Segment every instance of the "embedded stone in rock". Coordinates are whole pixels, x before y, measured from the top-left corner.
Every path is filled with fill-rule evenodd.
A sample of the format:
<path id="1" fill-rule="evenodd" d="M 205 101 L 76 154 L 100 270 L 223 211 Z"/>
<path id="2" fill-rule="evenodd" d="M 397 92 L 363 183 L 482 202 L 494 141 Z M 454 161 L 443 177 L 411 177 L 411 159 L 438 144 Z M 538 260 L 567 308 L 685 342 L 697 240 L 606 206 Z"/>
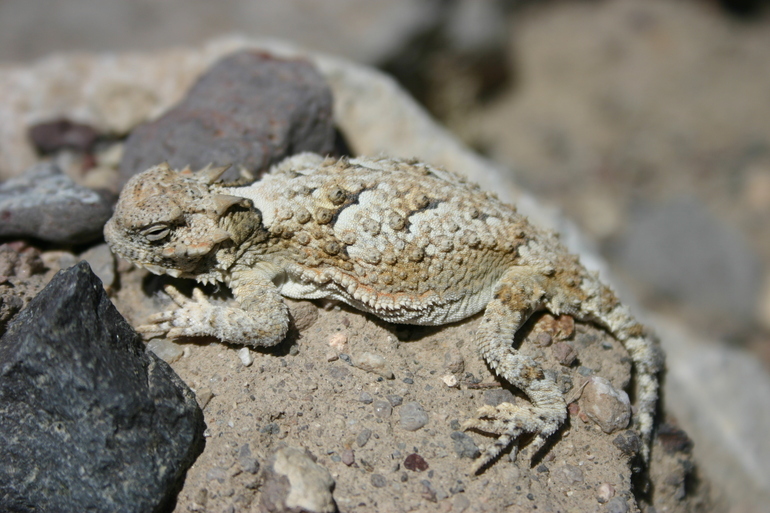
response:
<path id="1" fill-rule="evenodd" d="M 31 237 L 53 242 L 71 244 L 85 242 L 101 237 L 103 226 L 112 214 L 112 201 L 103 194 L 76 184 L 55 165 L 50 163 L 40 163 L 30 168 L 23 174 L 0 184 L 0 237 Z"/>
<path id="2" fill-rule="evenodd" d="M 417 402 L 408 402 L 399 408 L 400 418 L 400 427 L 408 431 L 415 431 L 423 427 L 428 423 L 429 419 L 421 404 Z"/>
<path id="3" fill-rule="evenodd" d="M 454 448 L 455 452 L 459 458 L 464 458 L 475 459 L 481 454 L 478 447 L 470 436 L 462 432 L 453 431 L 450 436 L 454 442 Z"/>
<path id="4" fill-rule="evenodd" d="M 226 180 L 239 179 L 239 167 L 244 168 L 256 176 L 287 156 L 305 151 L 327 154 L 334 149 L 334 128 L 332 122 L 332 96 L 329 88 L 316 68 L 307 61 L 281 59 L 262 52 L 245 50 L 219 60 L 203 75 L 179 104 L 157 120 L 137 127 L 128 138 L 120 167 L 120 180 L 123 185 L 135 174 L 165 161 L 175 168 L 181 169 L 189 164 L 194 170 L 209 165 L 234 165 L 222 176 Z"/>
<path id="5" fill-rule="evenodd" d="M 626 392 L 615 389 L 607 379 L 595 376 L 589 380 L 582 393 L 579 403 L 581 410 L 606 433 L 611 433 L 627 427 L 630 419 L 631 413 L 630 401 Z"/>
<path id="6" fill-rule="evenodd" d="M 202 448 L 203 418 L 194 396 L 168 365 L 144 349 L 140 338 L 112 305 L 86 262 L 58 273 L 44 290 L 10 323 L 7 333 L 0 339 L 0 458 L 0 511 L 48 511 L 73 512 L 90 511 L 157 512 L 170 505 L 186 471 Z"/>
<path id="7" fill-rule="evenodd" d="M 297 511 L 306 511 L 316 513 L 330 513 L 336 510 L 336 506 L 332 493 L 335 482 L 328 470 L 315 462 L 313 458 L 306 451 L 291 447 L 285 447 L 276 451 L 273 457 L 273 463 L 267 474 L 261 497 L 261 507 L 263 511 L 274 512 Z"/>

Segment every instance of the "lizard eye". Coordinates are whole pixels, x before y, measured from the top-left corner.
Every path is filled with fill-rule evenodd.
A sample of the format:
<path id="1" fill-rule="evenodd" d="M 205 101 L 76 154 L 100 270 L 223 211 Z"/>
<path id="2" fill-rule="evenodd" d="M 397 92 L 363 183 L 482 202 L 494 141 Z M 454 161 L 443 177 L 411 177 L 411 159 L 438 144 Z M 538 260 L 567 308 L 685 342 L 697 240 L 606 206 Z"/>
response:
<path id="1" fill-rule="evenodd" d="M 152 226 L 146 229 L 142 232 L 143 236 L 148 240 L 153 242 L 161 240 L 168 236 L 170 232 L 170 227 L 164 224 Z"/>

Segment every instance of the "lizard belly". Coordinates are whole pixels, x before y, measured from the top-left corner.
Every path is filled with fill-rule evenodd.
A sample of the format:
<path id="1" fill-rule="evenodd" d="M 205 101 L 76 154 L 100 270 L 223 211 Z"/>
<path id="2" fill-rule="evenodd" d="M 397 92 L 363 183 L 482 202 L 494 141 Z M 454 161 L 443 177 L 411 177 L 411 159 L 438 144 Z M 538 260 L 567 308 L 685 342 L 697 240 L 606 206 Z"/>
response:
<path id="1" fill-rule="evenodd" d="M 332 299 L 341 301 L 357 309 L 374 315 L 381 319 L 393 323 L 436 326 L 459 321 L 483 310 L 491 298 L 491 286 L 478 291 L 469 291 L 445 298 L 431 297 L 418 297 L 401 294 L 397 295 L 382 293 L 369 289 L 365 292 L 352 295 L 335 283 L 319 284 L 287 277 L 280 287 L 281 294 L 292 299 Z"/>

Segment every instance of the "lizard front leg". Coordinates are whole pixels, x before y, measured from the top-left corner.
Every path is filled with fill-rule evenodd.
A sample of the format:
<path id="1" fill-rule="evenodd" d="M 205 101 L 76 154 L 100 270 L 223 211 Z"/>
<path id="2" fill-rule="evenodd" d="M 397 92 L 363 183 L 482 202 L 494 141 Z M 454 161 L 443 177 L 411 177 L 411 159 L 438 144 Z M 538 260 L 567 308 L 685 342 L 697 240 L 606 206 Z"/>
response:
<path id="1" fill-rule="evenodd" d="M 260 268 L 236 273 L 230 283 L 238 306 L 221 306 L 210 303 L 199 288 L 193 289 L 193 300 L 189 299 L 169 284 L 164 288 L 178 308 L 150 316 L 146 325 L 136 329 L 147 338 L 165 336 L 171 338 L 184 337 L 213 336 L 223 341 L 250 346 L 269 347 L 281 342 L 285 337 L 288 329 L 289 317 L 288 310 L 272 280 L 274 275 Z"/>
<path id="2" fill-rule="evenodd" d="M 532 404 L 524 406 L 503 403 L 495 407 L 485 406 L 477 411 L 477 417 L 465 422 L 464 427 L 500 435 L 496 441 L 477 462 L 473 470 L 477 472 L 492 460 L 511 443 L 517 443 L 520 436 L 527 433 L 536 435 L 530 446 L 533 455 L 566 419 L 566 405 L 561 391 L 553 380 L 545 374 L 539 364 L 529 357 L 520 354 L 512 346 L 514 335 L 534 311 L 540 308 L 547 300 L 547 277 L 530 267 L 514 267 L 503 275 L 495 287 L 492 300 L 488 304 L 476 336 L 479 349 L 483 358 L 498 375 L 524 392 Z"/>

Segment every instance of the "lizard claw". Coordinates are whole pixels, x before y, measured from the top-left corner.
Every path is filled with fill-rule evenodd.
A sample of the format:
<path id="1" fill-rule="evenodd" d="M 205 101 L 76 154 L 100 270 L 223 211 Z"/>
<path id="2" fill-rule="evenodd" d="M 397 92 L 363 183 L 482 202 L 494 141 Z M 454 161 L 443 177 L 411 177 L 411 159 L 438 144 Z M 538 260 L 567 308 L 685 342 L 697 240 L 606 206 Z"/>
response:
<path id="1" fill-rule="evenodd" d="M 178 308 L 151 315 L 147 320 L 147 324 L 138 327 L 137 331 L 146 339 L 159 337 L 176 338 L 187 336 L 195 336 L 201 333 L 200 326 L 205 326 L 213 308 L 214 308 L 199 288 L 193 289 L 193 299 L 188 298 L 171 285 L 165 285 L 164 290 L 172 300 Z"/>

